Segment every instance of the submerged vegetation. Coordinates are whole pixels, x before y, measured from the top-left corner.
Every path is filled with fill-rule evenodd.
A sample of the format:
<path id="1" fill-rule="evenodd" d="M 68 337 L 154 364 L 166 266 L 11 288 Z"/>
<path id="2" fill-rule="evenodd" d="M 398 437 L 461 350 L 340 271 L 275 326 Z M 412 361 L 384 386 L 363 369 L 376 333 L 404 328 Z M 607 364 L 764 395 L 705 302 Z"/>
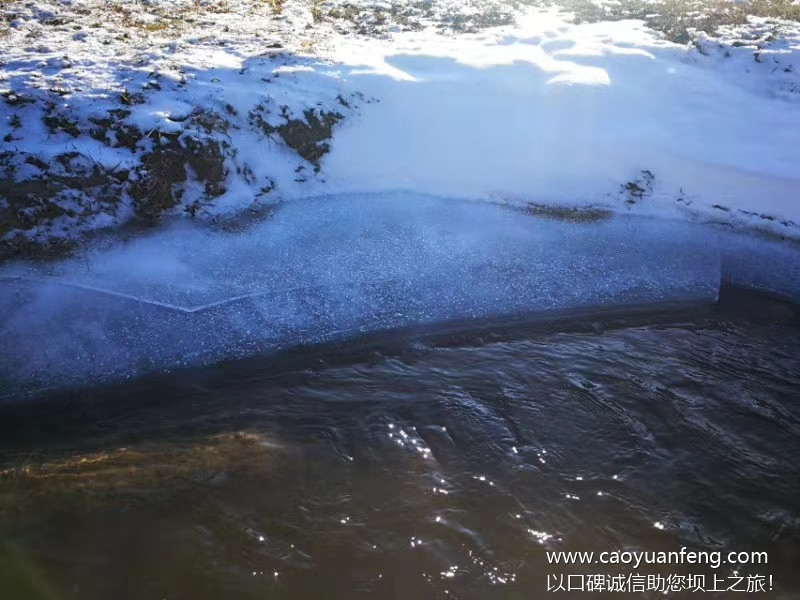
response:
<path id="1" fill-rule="evenodd" d="M 255 465 L 262 467 L 279 448 L 262 435 L 246 432 L 234 432 L 216 435 L 180 445 L 144 445 L 136 447 L 126 447 L 59 458 L 48 457 L 40 461 L 28 460 L 0 469 L 0 481 L 6 486 L 14 486 L 16 493 L 23 492 L 33 498 L 46 487 L 48 495 L 58 489 L 64 493 L 83 494 L 113 494 L 118 488 L 144 488 L 151 484 L 168 480 L 186 480 L 211 478 L 220 471 L 233 468 L 244 470 Z M 15 506 L 3 504 L 4 497 L 0 494 L 0 514 L 14 512 Z"/>

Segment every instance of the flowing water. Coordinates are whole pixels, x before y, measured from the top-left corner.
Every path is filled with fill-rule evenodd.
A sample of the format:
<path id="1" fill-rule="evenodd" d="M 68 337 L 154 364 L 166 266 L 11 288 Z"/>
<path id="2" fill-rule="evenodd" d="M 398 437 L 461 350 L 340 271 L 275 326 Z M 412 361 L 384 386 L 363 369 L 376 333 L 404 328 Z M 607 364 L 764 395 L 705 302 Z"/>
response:
<path id="1" fill-rule="evenodd" d="M 777 298 L 724 288 L 718 305 L 643 312 L 566 314 L 563 318 L 484 321 L 463 327 L 413 329 L 261 359 L 231 363 L 26 402 L 0 404 L 0 596 L 9 600 L 351 598 L 547 598 L 620 597 L 607 587 L 624 586 L 626 597 L 737 597 L 799 598 L 800 588 L 800 309 Z M 718 564 L 550 564 L 547 551 L 680 553 L 681 548 L 720 558 Z"/>

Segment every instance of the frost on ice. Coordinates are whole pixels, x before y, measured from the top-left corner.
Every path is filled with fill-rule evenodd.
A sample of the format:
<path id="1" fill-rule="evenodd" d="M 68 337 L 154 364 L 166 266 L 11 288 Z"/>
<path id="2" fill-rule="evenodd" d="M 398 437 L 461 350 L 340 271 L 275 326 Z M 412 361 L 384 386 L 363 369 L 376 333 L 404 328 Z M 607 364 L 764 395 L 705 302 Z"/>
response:
<path id="1" fill-rule="evenodd" d="M 178 223 L 152 234 L 88 253 L 84 257 L 46 266 L 11 266 L 0 271 L 3 343 L 14 351 L 0 354 L 0 378 L 9 386 L 55 384 L 123 376 L 208 362 L 411 324 L 585 307 L 677 301 L 713 301 L 718 293 L 721 260 L 717 249 L 690 224 L 619 216 L 583 223 L 530 216 L 505 206 L 407 194 L 326 197 L 287 203 L 269 219 L 241 233 L 227 233 Z"/>

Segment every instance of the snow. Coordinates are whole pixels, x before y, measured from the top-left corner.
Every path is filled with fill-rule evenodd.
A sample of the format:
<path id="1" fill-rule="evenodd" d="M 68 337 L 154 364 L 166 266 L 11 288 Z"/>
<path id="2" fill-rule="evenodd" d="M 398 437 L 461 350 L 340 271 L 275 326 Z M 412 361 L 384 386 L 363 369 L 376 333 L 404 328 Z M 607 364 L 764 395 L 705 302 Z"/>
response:
<path id="1" fill-rule="evenodd" d="M 761 87 L 741 84 L 741 61 L 720 65 L 657 37 L 638 22 L 568 25 L 554 16 L 552 21 L 535 18 L 512 31 L 500 30 L 474 36 L 430 41 L 422 34 L 398 35 L 378 49 L 374 41 L 355 42 L 346 59 L 353 62 L 370 51 L 366 72 L 353 74 L 354 85 L 383 100 L 360 119 L 342 125 L 326 164 L 330 179 L 344 190 L 411 189 L 458 196 L 508 198 L 566 205 L 597 204 L 619 208 L 622 198 L 612 193 L 645 169 L 657 176 L 652 198 L 631 210 L 644 213 L 684 211 L 677 198 L 709 213 L 712 205 L 767 214 L 787 221 L 800 219 L 800 113 L 800 87 L 790 99 L 782 96 L 757 74 Z M 791 53 L 800 49 L 799 38 Z"/>
<path id="2" fill-rule="evenodd" d="M 749 25 L 723 28 L 715 38 L 699 32 L 693 45 L 674 44 L 638 20 L 575 24 L 568 13 L 540 9 L 517 13 L 515 24 L 448 36 L 433 24 L 437 14 L 475 15 L 479 5 L 436 2 L 428 19 L 418 17 L 420 31 L 398 31 L 381 37 L 340 33 L 326 21 L 316 26 L 309 2 L 286 3 L 279 16 L 265 3 L 194 4 L 186 2 L 116 3 L 102 15 L 95 0 L 81 0 L 67 5 L 47 2 L 12 4 L 14 19 L 6 37 L 0 39 L 4 60 L 1 86 L 36 103 L 0 106 L 4 122 L 22 116 L 22 129 L 11 128 L 2 150 L 35 155 L 50 164 L 66 152 L 79 152 L 107 170 L 134 168 L 153 146 L 152 137 L 172 132 L 208 135 L 227 144 L 225 193 L 213 198 L 191 183 L 172 213 L 211 217 L 234 213 L 259 204 L 332 193 L 400 190 L 519 203 L 606 206 L 618 211 L 727 221 L 797 238 L 800 219 L 800 152 L 800 28 L 797 23 L 752 18 Z M 343 114 L 319 173 L 275 135 L 267 135 L 253 122 L 253 110 L 274 127 L 313 108 Z M 60 229 L 45 223 L 24 233 L 34 237 L 72 236 L 110 221 L 119 226 L 134 215 L 133 204 L 123 185 L 117 203 L 66 221 Z M 133 148 L 100 141 L 85 134 L 94 119 L 120 107 L 131 113 L 123 121 L 148 135 Z M 43 113 L 74 119 L 82 135 L 50 130 L 41 124 Z M 646 172 L 654 176 L 640 202 L 621 189 Z M 224 126 L 210 132 L 191 117 L 215 114 Z M 509 6 L 497 1 L 489 7 L 504 14 Z M 130 105 L 119 105 L 123 92 L 133 98 Z"/>

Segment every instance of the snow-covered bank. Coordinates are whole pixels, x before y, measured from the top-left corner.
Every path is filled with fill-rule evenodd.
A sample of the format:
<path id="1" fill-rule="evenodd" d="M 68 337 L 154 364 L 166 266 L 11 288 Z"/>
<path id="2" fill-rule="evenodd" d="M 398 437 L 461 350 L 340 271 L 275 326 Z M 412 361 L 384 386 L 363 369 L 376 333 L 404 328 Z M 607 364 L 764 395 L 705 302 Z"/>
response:
<path id="1" fill-rule="evenodd" d="M 800 220 L 800 87 L 787 59 L 800 57 L 800 35 L 782 49 L 754 60 L 752 50 L 727 48 L 730 57 L 719 56 L 720 48 L 705 38 L 700 48 L 687 49 L 659 38 L 637 21 L 570 25 L 558 14 L 533 13 L 514 27 L 453 39 L 428 38 L 425 34 L 396 35 L 391 42 L 359 41 L 341 49 L 347 62 L 370 60 L 364 70 L 350 75 L 352 82 L 383 102 L 341 126 L 325 167 L 334 186 L 351 190 L 412 189 L 459 196 L 484 196 L 545 204 L 596 205 L 645 213 L 698 212 L 726 219 L 753 216 L 768 222 Z"/>
<path id="2" fill-rule="evenodd" d="M 440 2 L 383 13 L 369 3 L 315 2 L 109 2 L 78 0 L 72 3 L 10 2 L 2 4 L 10 27 L 0 39 L 2 49 L 0 183 L 0 228 L 5 254 L 96 229 L 179 214 L 208 220 L 252 211 L 262 216 L 281 201 L 327 193 L 405 190 L 535 206 L 595 206 L 625 213 L 675 215 L 756 227 L 781 236 L 800 237 L 800 30 L 797 23 L 754 18 L 746 25 L 719 27 L 713 37 L 698 33 L 691 44 L 675 44 L 637 20 L 575 24 L 573 15 L 553 9 L 525 11 L 509 2 L 467 3 Z"/>

